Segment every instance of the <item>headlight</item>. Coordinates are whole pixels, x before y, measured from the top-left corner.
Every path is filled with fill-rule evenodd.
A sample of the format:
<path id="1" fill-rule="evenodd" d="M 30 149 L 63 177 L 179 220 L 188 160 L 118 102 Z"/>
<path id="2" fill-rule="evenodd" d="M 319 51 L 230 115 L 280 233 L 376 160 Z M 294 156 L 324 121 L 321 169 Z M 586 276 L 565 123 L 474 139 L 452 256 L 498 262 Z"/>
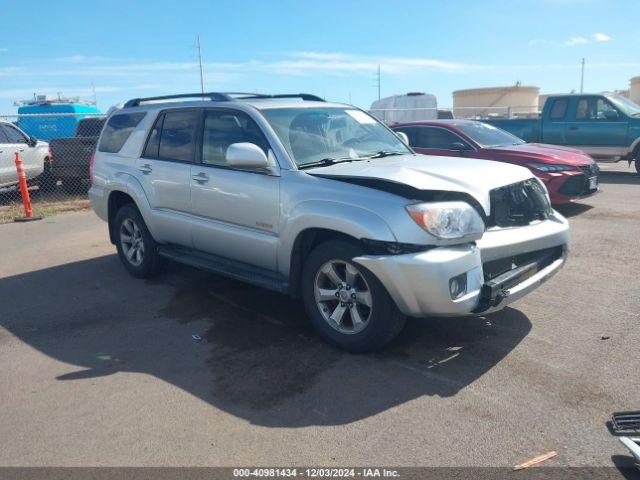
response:
<path id="1" fill-rule="evenodd" d="M 435 236 L 442 239 L 457 239 L 472 235 L 482 234 L 485 230 L 485 225 L 482 219 L 478 213 L 472 206 L 465 202 L 459 201 L 452 201 L 450 202 L 426 203 L 415 204 L 407 206 L 406 209 L 416 223 L 425 230 Z"/>
<path id="2" fill-rule="evenodd" d="M 559 165 L 539 163 L 531 163 L 526 166 L 535 169 L 545 172 L 555 172 L 564 171 L 577 170 L 577 167 L 569 165 Z"/>

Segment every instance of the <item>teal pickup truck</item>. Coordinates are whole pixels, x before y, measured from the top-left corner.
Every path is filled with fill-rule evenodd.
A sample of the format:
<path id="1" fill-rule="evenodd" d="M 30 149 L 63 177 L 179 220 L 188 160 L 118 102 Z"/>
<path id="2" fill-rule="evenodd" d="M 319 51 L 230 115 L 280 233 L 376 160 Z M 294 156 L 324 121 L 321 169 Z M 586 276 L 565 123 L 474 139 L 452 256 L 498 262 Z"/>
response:
<path id="1" fill-rule="evenodd" d="M 634 161 L 636 170 L 640 175 L 640 106 L 628 99 L 617 95 L 597 94 L 550 95 L 546 101 L 540 119 L 491 119 L 482 121 L 507 131 L 530 143 L 540 143 L 560 145 L 579 149 L 597 159 L 613 161 L 623 160 Z"/>

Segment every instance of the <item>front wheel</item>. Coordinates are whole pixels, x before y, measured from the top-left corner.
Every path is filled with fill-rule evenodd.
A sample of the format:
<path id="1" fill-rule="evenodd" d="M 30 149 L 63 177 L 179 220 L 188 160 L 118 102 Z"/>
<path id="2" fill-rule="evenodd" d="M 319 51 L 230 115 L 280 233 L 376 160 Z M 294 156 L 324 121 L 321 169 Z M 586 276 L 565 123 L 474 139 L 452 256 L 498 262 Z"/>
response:
<path id="1" fill-rule="evenodd" d="M 302 293 L 306 311 L 314 327 L 326 341 L 342 349 L 356 353 L 369 351 L 381 348 L 398 335 L 405 323 L 405 319 L 382 284 L 370 271 L 354 262 L 353 258 L 363 254 L 357 246 L 341 241 L 328 241 L 315 248 L 308 257 L 302 271 Z"/>
<path id="2" fill-rule="evenodd" d="M 115 234 L 117 251 L 120 259 L 124 266 L 131 275 L 137 278 L 148 278 L 154 276 L 162 267 L 163 261 L 157 252 L 157 245 L 147 228 L 145 223 L 140 213 L 132 204 L 121 207 L 117 212 L 113 226 Z"/>
<path id="3" fill-rule="evenodd" d="M 635 165 L 636 172 L 640 175 L 640 145 L 639 145 L 635 147 L 635 148 L 632 155 Z"/>

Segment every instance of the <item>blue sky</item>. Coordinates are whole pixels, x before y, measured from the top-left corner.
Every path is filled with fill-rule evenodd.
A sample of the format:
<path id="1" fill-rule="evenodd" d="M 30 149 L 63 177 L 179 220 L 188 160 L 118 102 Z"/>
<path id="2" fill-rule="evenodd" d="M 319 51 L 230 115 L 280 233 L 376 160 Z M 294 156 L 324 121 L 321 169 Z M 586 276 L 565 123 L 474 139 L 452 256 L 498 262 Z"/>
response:
<path id="1" fill-rule="evenodd" d="M 200 90 L 194 38 L 201 35 L 206 90 L 315 93 L 330 99 L 367 107 L 377 98 L 376 73 L 379 64 L 382 72 L 382 96 L 419 90 L 436 94 L 440 106 L 450 106 L 453 89 L 509 85 L 519 82 L 540 87 L 543 93 L 565 92 L 579 88 L 581 58 L 586 57 L 585 91 L 597 91 L 627 88 L 629 78 L 640 74 L 640 30 L 637 25 L 640 11 L 639 0 L 474 0 L 424 1 L 332 0 L 315 1 L 189 0 L 88 1 L 64 0 L 57 2 L 3 0 L 0 43 L 0 113 L 14 112 L 13 101 L 30 97 L 33 92 L 91 97 L 93 83 L 101 109 L 132 97 Z"/>

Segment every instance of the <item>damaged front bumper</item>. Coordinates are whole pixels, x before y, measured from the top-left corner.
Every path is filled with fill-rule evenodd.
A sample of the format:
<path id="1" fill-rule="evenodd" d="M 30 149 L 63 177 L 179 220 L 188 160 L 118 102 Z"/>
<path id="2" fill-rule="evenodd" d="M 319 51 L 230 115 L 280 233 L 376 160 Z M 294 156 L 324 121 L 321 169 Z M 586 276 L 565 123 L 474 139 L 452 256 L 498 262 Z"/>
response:
<path id="1" fill-rule="evenodd" d="M 494 312 L 519 299 L 534 290 L 558 271 L 565 262 L 569 240 L 568 221 L 554 211 L 549 219 L 523 227 L 488 230 L 477 243 L 434 248 L 426 251 L 401 255 L 367 256 L 357 257 L 353 260 L 371 270 L 383 284 L 403 314 L 414 317 L 437 316 L 460 316 Z"/>

